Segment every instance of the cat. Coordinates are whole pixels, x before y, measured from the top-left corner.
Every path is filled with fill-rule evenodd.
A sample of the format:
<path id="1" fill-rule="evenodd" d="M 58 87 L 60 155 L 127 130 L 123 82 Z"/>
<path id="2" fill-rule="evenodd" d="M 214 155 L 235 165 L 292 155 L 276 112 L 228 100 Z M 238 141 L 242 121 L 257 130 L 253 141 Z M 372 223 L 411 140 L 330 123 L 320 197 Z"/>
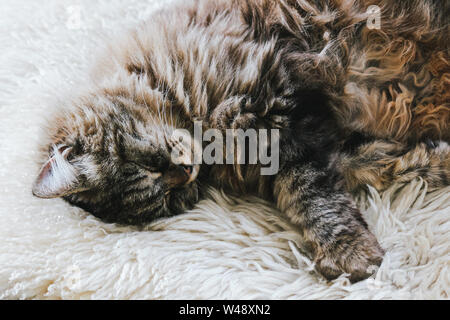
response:
<path id="1" fill-rule="evenodd" d="M 107 222 L 138 225 L 182 213 L 191 208 L 204 196 L 208 185 L 236 194 L 255 194 L 271 201 L 297 226 L 319 273 L 329 280 L 347 272 L 353 283 L 371 276 L 370 267 L 380 265 L 384 252 L 362 217 L 350 194 L 368 185 L 382 191 L 394 182 L 406 182 L 421 176 L 433 188 L 449 186 L 450 177 L 449 116 L 449 66 L 446 15 L 449 11 L 444 2 L 420 0 L 415 1 L 265 0 L 190 0 L 174 4 L 153 14 L 146 22 L 122 40 L 110 44 L 107 55 L 100 59 L 94 71 L 91 88 L 68 108 L 61 108 L 49 125 L 48 134 L 49 142 L 44 145 L 46 159 L 33 186 L 33 195 L 43 198 L 60 197 Z M 274 175 L 260 175 L 261 164 L 196 164 L 187 158 L 178 164 L 171 160 L 171 153 L 180 141 L 173 138 L 175 131 L 181 128 L 193 133 L 195 121 L 201 121 L 203 129 L 275 129 L 279 130 L 279 172 Z M 381 29 L 367 29 L 368 5 L 377 5 L 381 15 Z"/>

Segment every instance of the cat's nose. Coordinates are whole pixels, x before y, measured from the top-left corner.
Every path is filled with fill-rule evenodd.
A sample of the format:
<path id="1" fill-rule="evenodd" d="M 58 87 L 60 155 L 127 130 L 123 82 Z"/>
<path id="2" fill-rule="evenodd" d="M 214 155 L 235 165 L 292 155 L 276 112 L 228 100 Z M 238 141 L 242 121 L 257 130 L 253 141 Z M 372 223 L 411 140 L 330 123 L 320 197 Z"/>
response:
<path id="1" fill-rule="evenodd" d="M 183 168 L 185 172 L 189 177 L 188 181 L 185 183 L 187 184 L 191 183 L 193 181 L 197 178 L 199 172 L 200 166 L 200 165 L 196 164 L 198 165 L 193 164 L 195 165 L 183 165 Z"/>
<path id="2" fill-rule="evenodd" d="M 189 175 L 190 176 L 192 174 L 193 170 L 193 166 L 191 165 L 182 165 L 180 166 L 184 169 L 185 173 Z"/>
<path id="3" fill-rule="evenodd" d="M 181 164 L 179 165 L 171 164 L 168 169 L 163 175 L 163 179 L 169 187 L 177 187 L 188 184 L 195 180 L 198 174 L 199 169 L 199 165 L 193 165 Z"/>

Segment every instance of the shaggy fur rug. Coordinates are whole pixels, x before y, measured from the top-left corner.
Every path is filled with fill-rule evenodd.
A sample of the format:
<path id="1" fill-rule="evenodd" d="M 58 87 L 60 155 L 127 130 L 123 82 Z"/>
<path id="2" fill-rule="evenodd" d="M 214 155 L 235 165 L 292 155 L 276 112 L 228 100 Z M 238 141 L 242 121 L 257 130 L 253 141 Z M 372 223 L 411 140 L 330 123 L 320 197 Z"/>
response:
<path id="1" fill-rule="evenodd" d="M 299 235 L 276 211 L 263 201 L 255 198 L 239 199 L 230 198 L 211 189 L 212 200 L 203 201 L 190 213 L 155 223 L 143 230 L 106 224 L 60 200 L 45 200 L 33 198 L 30 188 L 38 169 L 36 162 L 42 116 L 50 112 L 49 108 L 75 84 L 83 81 L 84 72 L 105 35 L 114 36 L 146 18 L 160 4 L 143 0 L 79 0 L 65 1 L 1 0 L 0 5 L 0 188 L 0 298 L 9 299 L 296 299 L 448 299 L 450 291 L 450 188 L 428 193 L 424 181 L 415 181 L 407 185 L 396 185 L 383 194 L 372 191 L 360 197 L 359 201 L 365 217 L 386 252 L 382 265 L 370 279 L 351 285 L 343 276 L 328 284 L 314 272 L 311 260 L 301 253 Z"/>

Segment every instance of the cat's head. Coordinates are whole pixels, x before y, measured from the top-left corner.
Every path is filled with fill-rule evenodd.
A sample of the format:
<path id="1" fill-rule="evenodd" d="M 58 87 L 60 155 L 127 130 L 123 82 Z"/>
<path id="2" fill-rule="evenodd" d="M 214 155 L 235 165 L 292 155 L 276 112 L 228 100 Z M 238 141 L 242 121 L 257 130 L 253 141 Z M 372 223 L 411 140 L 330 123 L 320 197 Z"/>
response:
<path id="1" fill-rule="evenodd" d="M 104 221 L 126 224 L 142 224 L 162 217 L 174 215 L 192 207 L 199 199 L 199 189 L 196 179 L 199 169 L 199 165 L 193 165 L 187 160 L 174 162 L 171 156 L 173 145 L 170 141 L 174 124 L 163 121 L 161 117 L 150 114 L 150 110 L 136 106 L 128 107 L 124 101 L 104 101 L 94 107 L 87 103 L 82 106 L 55 118 L 49 125 L 51 142 L 46 145 L 47 155 L 32 189 L 34 195 L 41 198 L 50 198 L 61 197 L 72 204 L 78 206 Z"/>

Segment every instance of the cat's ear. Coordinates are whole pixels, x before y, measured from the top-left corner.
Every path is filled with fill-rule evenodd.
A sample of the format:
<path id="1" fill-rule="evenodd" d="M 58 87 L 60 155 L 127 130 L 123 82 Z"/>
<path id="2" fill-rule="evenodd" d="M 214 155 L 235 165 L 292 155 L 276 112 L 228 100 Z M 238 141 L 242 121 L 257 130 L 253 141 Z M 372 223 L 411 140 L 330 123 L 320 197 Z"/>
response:
<path id="1" fill-rule="evenodd" d="M 41 198 L 51 198 L 60 197 L 74 192 L 79 189 L 78 174 L 77 169 L 66 159 L 70 153 L 72 148 L 65 145 L 62 146 L 54 147 L 50 157 L 42 167 L 32 189 L 33 196 L 34 195 Z"/>

